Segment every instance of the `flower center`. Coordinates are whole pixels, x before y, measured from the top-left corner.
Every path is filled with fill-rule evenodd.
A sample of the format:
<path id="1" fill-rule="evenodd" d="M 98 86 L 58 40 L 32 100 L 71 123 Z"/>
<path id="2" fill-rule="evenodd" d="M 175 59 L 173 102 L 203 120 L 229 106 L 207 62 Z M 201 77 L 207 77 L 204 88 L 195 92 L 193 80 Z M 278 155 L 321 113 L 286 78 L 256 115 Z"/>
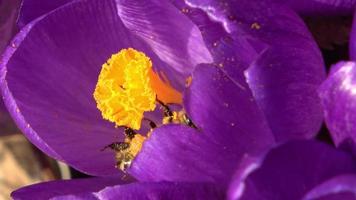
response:
<path id="1" fill-rule="evenodd" d="M 103 64 L 94 93 L 94 97 L 98 108 L 101 112 L 104 119 L 114 122 L 116 126 L 124 127 L 125 140 L 122 142 L 114 142 L 103 149 L 109 148 L 114 149 L 117 161 L 116 165 L 119 169 L 124 170 L 130 166 L 131 162 L 140 151 L 145 140 L 150 136 L 152 129 L 156 127 L 156 123 L 146 118 L 150 123 L 151 129 L 146 138 L 134 131 L 140 129 L 145 112 L 152 111 L 156 108 L 156 103 L 160 103 L 164 116 L 162 120 L 162 124 L 173 123 L 178 123 L 187 125 L 194 128 L 197 128 L 190 120 L 183 111 L 171 111 L 167 104 L 175 103 L 176 104 L 182 104 L 182 94 L 173 88 L 162 73 L 161 76 L 164 80 L 152 69 L 152 62 L 144 53 L 131 48 L 121 50 L 121 51 L 113 55 L 107 62 Z"/>
<path id="2" fill-rule="evenodd" d="M 124 126 L 136 130 L 140 129 L 144 112 L 154 110 L 156 106 L 156 97 L 161 101 L 165 103 L 182 103 L 182 95 L 178 91 L 171 87 L 167 81 L 166 82 L 162 81 L 158 75 L 152 70 L 152 62 L 144 53 L 131 48 L 127 49 L 122 49 L 119 53 L 112 55 L 110 59 L 105 63 L 103 64 L 94 93 L 94 97 L 96 101 L 98 109 L 100 110 L 104 119 L 114 122 L 118 126 Z"/>

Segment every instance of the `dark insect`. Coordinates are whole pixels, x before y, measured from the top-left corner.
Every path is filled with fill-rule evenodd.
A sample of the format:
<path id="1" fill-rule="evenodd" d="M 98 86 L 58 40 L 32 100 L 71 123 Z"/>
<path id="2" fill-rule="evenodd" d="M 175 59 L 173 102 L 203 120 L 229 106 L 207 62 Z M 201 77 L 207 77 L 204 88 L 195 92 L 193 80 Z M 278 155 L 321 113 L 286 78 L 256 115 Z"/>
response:
<path id="1" fill-rule="evenodd" d="M 108 148 L 109 148 L 115 151 L 121 151 L 129 148 L 129 143 L 123 142 L 116 142 L 112 143 L 104 147 L 101 151 L 103 151 Z"/>
<path id="2" fill-rule="evenodd" d="M 128 127 L 125 127 L 124 129 L 124 133 L 127 138 L 129 139 L 133 139 L 134 137 L 137 133 L 132 129 Z"/>

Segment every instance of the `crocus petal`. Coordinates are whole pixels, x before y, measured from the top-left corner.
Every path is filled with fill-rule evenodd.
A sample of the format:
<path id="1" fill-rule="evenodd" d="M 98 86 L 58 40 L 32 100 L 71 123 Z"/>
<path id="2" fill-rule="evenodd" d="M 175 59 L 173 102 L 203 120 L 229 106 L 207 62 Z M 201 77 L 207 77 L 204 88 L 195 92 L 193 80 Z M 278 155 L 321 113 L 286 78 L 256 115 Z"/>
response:
<path id="1" fill-rule="evenodd" d="M 278 141 L 283 141 L 298 138 L 311 138 L 316 134 L 322 122 L 322 111 L 317 92 L 318 87 L 324 79 L 325 72 L 321 53 L 304 23 L 293 11 L 283 6 L 266 1 L 251 1 L 247 0 L 229 1 L 223 4 L 218 1 L 186 0 L 186 6 L 194 11 L 186 13 L 206 32 L 215 27 L 207 25 L 207 20 L 194 20 L 199 13 L 193 10 L 198 9 L 203 11 L 212 19 L 221 23 L 225 31 L 230 33 L 230 39 L 223 38 L 216 44 L 229 45 L 236 55 L 237 61 L 242 59 L 237 55 L 241 52 L 249 52 L 250 56 L 243 56 L 250 58 L 250 65 L 243 66 L 246 70 L 246 78 L 258 104 L 265 114 L 270 126 Z M 222 64 L 224 68 L 232 78 L 232 73 L 242 67 L 235 67 L 234 71 L 229 64 Z M 223 56 L 220 60 L 229 60 L 227 56 Z M 214 41 L 207 41 L 210 45 Z"/>
<path id="2" fill-rule="evenodd" d="M 72 1 L 74 0 L 49 0 L 51 1 L 45 0 L 22 0 L 21 11 L 21 12 L 20 16 L 18 20 L 18 24 L 20 28 L 24 27 L 25 25 L 29 23 L 33 20 L 67 3 Z"/>
<path id="3" fill-rule="evenodd" d="M 32 185 L 21 188 L 13 192 L 11 195 L 15 200 L 40 199 L 48 199 L 60 196 L 70 195 L 74 195 L 78 194 L 82 197 L 85 193 L 87 197 L 88 196 L 93 193 L 101 190 L 106 187 L 115 185 L 120 184 L 126 184 L 132 182 L 130 179 L 126 180 L 122 178 L 118 177 L 110 177 L 105 178 L 93 178 L 83 179 L 65 180 L 46 182 Z"/>
<path id="4" fill-rule="evenodd" d="M 301 199 L 307 192 L 325 181 L 338 175 L 347 174 L 356 174 L 356 162 L 350 153 L 339 151 L 331 146 L 315 141 L 294 141 L 282 145 L 272 150 L 261 160 L 248 158 L 246 164 L 241 166 L 237 171 L 235 176 L 235 180 L 231 185 L 228 198 L 232 199 L 253 200 L 266 199 L 285 200 L 283 199 L 294 200 Z"/>
<path id="5" fill-rule="evenodd" d="M 320 86 L 319 92 L 324 108 L 324 112 L 326 124 L 331 134 L 332 138 L 336 145 L 340 145 L 350 139 L 354 142 L 356 142 L 356 124 L 354 123 L 356 118 L 356 63 L 352 62 L 340 62 L 333 66 L 330 73 L 328 79 Z"/>
<path id="6" fill-rule="evenodd" d="M 204 199 L 208 200 L 219 199 L 224 199 L 225 191 L 220 189 L 219 186 L 209 183 L 181 183 L 163 182 L 158 183 L 136 183 L 125 185 L 119 185 L 105 188 L 105 189 L 97 193 L 96 196 L 99 199 L 115 200 L 118 199 L 126 200 L 135 199 L 158 199 L 162 200 L 187 199 Z"/>
<path id="7" fill-rule="evenodd" d="M 185 108 L 189 115 L 198 128 L 197 130 L 183 126 L 170 125 L 155 129 L 149 139 L 145 142 L 141 151 L 133 162 L 131 167 L 128 172 L 136 178 L 145 181 L 204 181 L 215 182 L 225 186 L 229 181 L 234 170 L 238 162 L 246 155 L 255 155 L 263 151 L 273 144 L 274 140 L 273 136 L 269 130 L 261 112 L 256 105 L 248 88 L 244 82 L 240 83 L 234 82 L 219 69 L 219 68 L 207 65 L 199 65 L 194 72 L 192 83 L 185 95 Z"/>
<path id="8" fill-rule="evenodd" d="M 105 146 L 123 137 L 120 129 L 115 129 L 113 124 L 103 120 L 94 100 L 93 93 L 102 64 L 113 54 L 124 48 L 132 47 L 140 50 L 150 55 L 153 63 L 160 65 L 164 64 L 141 40 L 127 30 L 117 14 L 116 4 L 114 0 L 101 1 L 97 0 L 89 0 L 87 1 L 74 1 L 30 23 L 17 35 L 12 44 L 6 51 L 1 67 L 1 87 L 5 102 L 17 124 L 31 141 L 38 147 L 52 157 L 66 162 L 81 171 L 94 175 L 109 175 L 117 173 L 113 152 L 107 151 L 100 151 Z M 93 161 L 99 164 L 93 166 Z"/>
<path id="9" fill-rule="evenodd" d="M 151 181 L 155 182 L 160 181 L 199 182 L 215 182 L 224 185 L 229 181 L 232 171 L 236 165 L 235 160 L 235 155 L 231 148 L 223 144 L 219 145 L 207 137 L 202 133 L 188 127 L 177 125 L 169 125 L 156 129 L 142 147 L 141 151 L 133 161 L 127 172 L 140 181 Z"/>
<path id="10" fill-rule="evenodd" d="M 285 47 L 285 48 L 279 46 L 268 49 L 256 60 L 246 72 L 246 77 L 252 91 L 258 104 L 264 112 L 277 141 L 286 141 L 292 139 L 312 138 L 319 131 L 322 121 L 322 109 L 317 92 L 318 87 L 324 79 L 324 71 L 321 67 L 323 66 L 318 53 L 311 51 L 313 49 L 306 43 L 301 42 L 304 46 Z"/>
<path id="11" fill-rule="evenodd" d="M 266 120 L 256 104 L 245 80 L 243 74 L 240 74 L 240 79 L 230 79 L 228 75 L 224 73 L 222 69 L 207 64 L 203 64 L 197 67 L 192 77 L 192 82 L 190 86 L 186 91 L 184 97 L 184 107 L 190 117 L 193 121 L 208 137 L 212 138 L 222 145 L 231 146 L 235 145 L 247 150 L 252 151 L 271 145 L 274 141 L 274 137 L 270 131 Z M 251 143 L 254 143 L 256 149 L 252 148 Z"/>
<path id="12" fill-rule="evenodd" d="M 225 195 L 225 191 L 215 184 L 207 183 L 191 183 L 187 182 L 185 183 L 171 182 L 149 183 L 130 183 L 130 181 L 122 180 L 117 177 L 115 178 L 95 178 L 47 182 L 28 186 L 20 189 L 12 193 L 12 197 L 16 200 L 39 199 L 53 199 L 57 200 L 72 199 L 100 199 L 104 200 L 117 199 L 127 200 L 136 199 L 218 199 L 224 199 Z"/>
<path id="13" fill-rule="evenodd" d="M 348 15 L 352 14 L 353 11 L 356 4 L 356 0 L 272 0 L 272 1 L 284 4 L 289 6 L 296 11 L 301 14 L 304 15 L 312 16 L 323 15 L 329 16 L 334 15 Z"/>
<path id="14" fill-rule="evenodd" d="M 199 30 L 192 22 L 168 1 L 154 0 L 141 1 L 131 0 L 118 0 L 118 13 L 128 29 L 134 32 L 151 46 L 153 50 L 159 57 L 162 60 L 174 69 L 177 74 L 189 75 L 197 64 L 202 63 L 207 63 L 212 62 L 211 56 L 205 45 Z"/>
<path id="15" fill-rule="evenodd" d="M 306 200 L 310 200 L 314 199 L 321 200 L 332 200 L 336 199 L 349 200 L 355 200 L 356 198 L 356 175 L 354 174 L 349 174 L 345 175 L 341 175 L 326 181 L 323 183 L 317 186 L 307 193 L 303 199 Z"/>

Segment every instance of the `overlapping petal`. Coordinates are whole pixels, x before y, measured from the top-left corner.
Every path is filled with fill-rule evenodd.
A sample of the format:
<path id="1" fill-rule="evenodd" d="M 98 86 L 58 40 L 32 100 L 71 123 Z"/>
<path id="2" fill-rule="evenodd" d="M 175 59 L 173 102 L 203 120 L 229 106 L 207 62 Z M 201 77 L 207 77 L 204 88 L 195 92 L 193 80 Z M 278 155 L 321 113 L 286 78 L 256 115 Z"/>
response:
<path id="1" fill-rule="evenodd" d="M 303 199 L 306 200 L 316 199 L 319 200 L 338 200 L 336 199 L 343 200 L 355 200 L 356 198 L 356 175 L 354 174 L 348 174 L 344 175 L 341 175 L 330 179 L 320 184 L 307 193 Z"/>
<path id="2" fill-rule="evenodd" d="M 21 15 L 20 15 L 18 20 L 18 24 L 20 28 L 24 27 L 27 24 L 39 17 L 63 5 L 72 1 L 74 0 L 49 0 L 51 1 L 45 0 L 22 0 L 21 11 Z"/>
<path id="3" fill-rule="evenodd" d="M 27 186 L 13 192 L 12 196 L 15 200 L 40 199 L 97 199 L 108 200 L 113 199 L 117 200 L 120 199 L 124 200 L 137 199 L 199 199 L 223 199 L 225 195 L 225 191 L 215 184 L 208 183 L 170 182 L 148 183 L 133 183 L 129 180 L 124 180 L 117 177 L 115 178 L 94 178 L 46 182 L 38 184 Z"/>
<path id="4" fill-rule="evenodd" d="M 194 24 L 168 1 L 151 0 L 147 1 L 123 0 L 117 1 L 118 7 L 118 13 L 126 26 L 130 31 L 134 32 L 151 46 L 153 51 L 158 55 L 158 57 L 168 64 L 171 68 L 175 70 L 175 76 L 182 74 L 186 76 L 190 74 L 194 68 L 194 66 L 200 63 L 207 63 L 212 62 L 211 56 L 205 45 L 199 30 Z"/>
<path id="5" fill-rule="evenodd" d="M 332 67 L 331 71 L 328 78 L 321 86 L 319 92 L 321 98 L 323 103 L 324 108 L 324 112 L 326 124 L 336 145 L 351 141 L 356 142 L 356 127 L 355 123 L 356 115 L 356 63 L 349 61 L 351 62 L 340 62 Z"/>
<path id="6" fill-rule="evenodd" d="M 302 199 L 311 190 L 312 190 L 320 184 L 339 175 L 348 174 L 354 174 L 356 171 L 356 162 L 353 156 L 346 152 L 338 150 L 329 145 L 314 141 L 293 141 L 280 146 L 270 151 L 263 160 L 247 158 L 245 164 L 241 165 L 240 169 L 236 172 L 235 181 L 231 185 L 229 193 L 229 198 L 246 200 L 273 199 L 277 200 L 288 199 L 292 200 Z"/>
<path id="7" fill-rule="evenodd" d="M 127 184 L 133 181 L 129 180 L 126 180 L 119 177 L 108 177 L 106 178 L 89 178 L 85 179 L 65 180 L 46 182 L 27 186 L 13 192 L 11 195 L 15 200 L 24 200 L 36 198 L 37 199 L 44 199 L 59 198 L 60 196 L 73 195 L 71 196 L 81 195 L 85 195 L 89 198 L 94 193 L 99 191 L 107 187 L 122 184 L 120 185 Z"/>
<path id="8" fill-rule="evenodd" d="M 298 138 L 312 138 L 320 127 L 322 120 L 322 111 L 316 90 L 325 77 L 324 67 L 321 54 L 311 35 L 302 20 L 291 10 L 284 6 L 265 1 L 228 1 L 224 3 L 213 0 L 208 1 L 192 0 L 186 1 L 176 1 L 175 5 L 182 9 L 186 9 L 187 15 L 206 33 L 214 33 L 216 28 L 220 23 L 220 32 L 224 31 L 231 35 L 219 37 L 209 38 L 206 42 L 215 57 L 215 61 L 222 66 L 228 73 L 238 70 L 248 69 L 246 73 L 246 78 L 258 104 L 264 112 L 268 120 L 270 126 L 278 141 L 283 141 Z M 224 65 L 234 59 L 244 61 L 246 65 Z M 238 56 L 242 52 L 243 57 Z"/>
<path id="9" fill-rule="evenodd" d="M 136 183 L 122 186 L 122 185 L 115 186 L 106 188 L 95 195 L 100 199 L 116 200 L 117 199 L 127 200 L 134 199 L 146 199 L 148 200 L 153 199 L 172 200 L 197 199 L 195 200 L 203 199 L 210 200 L 220 199 L 224 199 L 225 195 L 225 191 L 218 186 L 214 184 L 208 183 L 195 183 L 183 182 L 179 183 L 171 182 L 161 182 L 157 183 Z"/>
<path id="10" fill-rule="evenodd" d="M 299 13 L 303 15 L 309 15 L 313 16 L 322 15 L 328 16 L 335 15 L 348 15 L 352 14 L 356 4 L 356 0 L 272 0 L 272 1 L 287 5 L 289 6 Z"/>
<path id="11" fill-rule="evenodd" d="M 270 131 L 262 113 L 258 108 L 246 83 L 242 81 L 236 82 L 232 80 L 220 69 L 216 67 L 208 65 L 199 65 L 194 72 L 192 83 L 185 93 L 185 101 L 184 105 L 186 110 L 198 129 L 175 125 L 169 125 L 154 130 L 151 136 L 144 144 L 140 154 L 136 157 L 128 171 L 132 175 L 136 178 L 143 181 L 206 181 L 218 183 L 224 186 L 227 185 L 235 168 L 243 157 L 249 155 L 257 155 L 265 150 L 269 147 L 274 144 L 274 138 Z"/>

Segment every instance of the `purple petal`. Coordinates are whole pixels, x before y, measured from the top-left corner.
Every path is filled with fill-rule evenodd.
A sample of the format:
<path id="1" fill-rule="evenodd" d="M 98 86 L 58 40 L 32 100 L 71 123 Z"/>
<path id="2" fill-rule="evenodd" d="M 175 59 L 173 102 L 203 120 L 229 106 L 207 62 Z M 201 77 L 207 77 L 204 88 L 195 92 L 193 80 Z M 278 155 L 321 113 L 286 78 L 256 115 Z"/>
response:
<path id="1" fill-rule="evenodd" d="M 140 180 L 147 181 L 206 181 L 219 183 L 224 186 L 228 183 L 237 164 L 245 155 L 256 155 L 272 145 L 274 141 L 273 136 L 269 130 L 264 118 L 253 100 L 252 95 L 245 83 L 232 82 L 220 69 L 206 65 L 200 65 L 196 69 L 193 75 L 193 79 L 192 84 L 185 95 L 185 108 L 193 121 L 198 126 L 198 130 L 182 126 L 166 126 L 156 129 L 148 140 L 144 144 L 140 153 L 135 159 L 129 169 L 129 173 Z"/>
<path id="2" fill-rule="evenodd" d="M 20 16 L 18 20 L 18 24 L 21 28 L 35 19 L 67 3 L 72 1 L 74 0 L 49 0 L 51 1 L 45 0 L 22 0 L 21 11 L 21 12 Z"/>
<path id="3" fill-rule="evenodd" d="M 15 200 L 24 200 L 36 198 L 37 199 L 48 199 L 61 196 L 70 195 L 75 196 L 77 193 L 80 196 L 90 196 L 95 192 L 99 191 L 106 187 L 115 185 L 120 184 L 126 184 L 132 182 L 131 180 L 125 180 L 119 177 L 112 177 L 108 178 L 91 178 L 83 179 L 65 180 L 46 182 L 32 185 L 21 188 L 13 192 L 11 195 Z"/>
<path id="4" fill-rule="evenodd" d="M 289 6 L 293 9 L 299 13 L 303 15 L 313 15 L 311 16 L 324 15 L 328 16 L 335 15 L 348 15 L 352 14 L 353 11 L 356 4 L 356 0 L 273 0 L 274 2 L 278 2 Z"/>
<path id="5" fill-rule="evenodd" d="M 158 56 L 162 60 L 170 66 L 177 72 L 186 76 L 190 74 L 198 63 L 208 63 L 212 61 L 211 56 L 205 45 L 199 30 L 193 23 L 168 1 L 152 0 L 143 1 L 129 0 L 117 0 L 118 8 L 118 13 L 125 25 L 130 31 L 134 32 L 141 38 L 151 46 L 153 50 Z"/>
<path id="6" fill-rule="evenodd" d="M 131 166 L 128 170 L 128 173 L 141 181 L 151 181 L 155 182 L 160 181 L 197 182 L 215 182 L 225 186 L 228 182 L 236 164 L 235 152 L 230 147 L 223 144 L 219 145 L 214 141 L 207 137 L 202 133 L 188 127 L 176 125 L 169 125 L 156 129 L 151 136 L 144 144 L 141 151 L 133 161 Z"/>
<path id="7" fill-rule="evenodd" d="M 15 200 L 40 199 L 106 199 L 104 200 L 113 199 L 123 199 L 127 200 L 134 199 L 223 199 L 225 195 L 225 190 L 222 190 L 219 186 L 209 183 L 174 183 L 170 182 L 150 183 L 129 183 L 133 181 L 123 179 L 119 177 L 114 177 L 110 178 L 95 178 L 54 181 L 41 183 L 24 187 L 13 192 L 11 195 Z"/>
<path id="8" fill-rule="evenodd" d="M 221 144 L 233 146 L 240 143 L 240 148 L 243 149 L 248 146 L 250 152 L 273 144 L 274 140 L 273 136 L 270 131 L 263 114 L 259 109 L 245 81 L 243 74 L 241 74 L 239 79 L 231 80 L 229 76 L 224 73 L 222 69 L 209 65 L 199 65 L 195 71 L 192 78 L 192 83 L 185 93 L 184 98 L 184 107 L 190 117 L 196 125 L 204 131 L 204 134 L 213 139 Z M 250 147 L 253 142 L 256 149 Z"/>
<path id="9" fill-rule="evenodd" d="M 238 169 L 235 177 L 235 181 L 231 184 L 229 195 L 230 199 L 234 199 L 251 200 L 267 199 L 282 200 L 286 199 L 291 200 L 301 199 L 307 192 L 319 184 L 338 175 L 351 173 L 356 174 L 356 161 L 351 155 L 346 152 L 337 150 L 329 145 L 314 141 L 295 141 L 280 146 L 270 151 L 262 161 L 251 158 L 247 158 L 245 163 Z"/>
<path id="10" fill-rule="evenodd" d="M 323 183 L 317 186 L 307 193 L 304 198 L 306 200 L 316 199 L 319 200 L 332 200 L 336 199 L 349 200 L 355 200 L 356 198 L 356 175 L 354 174 L 349 174 L 347 175 L 341 175 L 326 181 Z"/>
<path id="11" fill-rule="evenodd" d="M 223 46 L 230 46 L 231 55 L 236 54 L 234 59 L 243 61 L 248 65 L 240 66 L 224 64 L 223 67 L 231 77 L 239 70 L 248 68 L 245 76 L 258 104 L 265 114 L 272 131 L 278 141 L 283 141 L 298 138 L 311 138 L 316 134 L 322 123 L 322 111 L 317 92 L 317 88 L 325 78 L 325 71 L 321 53 L 304 23 L 293 11 L 282 6 L 265 1 L 257 1 L 243 0 L 235 2 L 229 1 L 223 4 L 218 1 L 189 0 L 186 6 L 193 11 L 187 13 L 205 32 L 213 32 L 214 25 L 206 21 L 196 9 L 202 10 L 212 19 L 221 23 L 225 31 L 231 34 L 228 40 L 224 35 L 218 42 L 208 39 L 208 45 L 216 43 L 219 50 Z M 217 51 L 215 59 L 228 60 L 226 53 L 222 57 Z M 242 58 L 237 55 L 244 51 L 244 56 L 249 59 Z M 216 52 L 212 46 L 211 51 Z M 229 48 L 223 48 L 225 52 Z"/>
<path id="12" fill-rule="evenodd" d="M 297 47 L 293 46 L 283 48 L 279 46 L 270 48 L 261 55 L 251 66 L 246 72 L 247 80 L 258 104 L 264 112 L 277 141 L 284 141 L 294 139 L 311 138 L 316 135 L 321 125 L 323 116 L 319 98 L 316 90 L 324 79 L 324 71 L 321 59 L 320 60 L 318 52 L 312 51 L 312 47 L 306 43 L 301 42 L 304 46 Z"/>
<path id="13" fill-rule="evenodd" d="M 100 199 L 121 199 L 125 200 L 136 199 L 168 199 L 172 200 L 177 199 L 177 200 L 186 199 L 204 199 L 208 200 L 219 199 L 224 199 L 225 191 L 220 189 L 216 185 L 207 183 L 180 183 L 163 182 L 159 183 L 136 183 L 125 185 L 119 185 L 111 187 L 108 187 L 101 191 L 95 195 Z"/>
<path id="14" fill-rule="evenodd" d="M 324 108 L 324 112 L 326 124 L 336 145 L 339 145 L 349 139 L 356 143 L 356 126 L 355 122 L 356 116 L 356 63 L 352 62 L 340 62 L 333 66 L 328 78 L 321 86 L 319 90 L 319 94 L 322 100 Z"/>
<path id="15" fill-rule="evenodd" d="M 126 29 L 118 16 L 115 1 L 88 0 L 90 1 L 76 1 L 60 8 L 49 14 L 35 20 L 22 29 L 6 52 L 1 67 L 1 86 L 5 102 L 17 124 L 30 140 L 34 144 L 49 155 L 55 158 L 66 162 L 80 171 L 94 175 L 111 175 L 119 172 L 115 168 L 115 159 L 112 151 L 99 151 L 105 146 L 120 139 L 123 135 L 120 129 L 115 129 L 112 124 L 102 119 L 101 115 L 92 96 L 102 64 L 113 54 L 124 48 L 133 47 L 152 55 L 153 63 L 163 64 L 148 47 Z M 99 164 L 92 165 L 93 160 Z"/>

